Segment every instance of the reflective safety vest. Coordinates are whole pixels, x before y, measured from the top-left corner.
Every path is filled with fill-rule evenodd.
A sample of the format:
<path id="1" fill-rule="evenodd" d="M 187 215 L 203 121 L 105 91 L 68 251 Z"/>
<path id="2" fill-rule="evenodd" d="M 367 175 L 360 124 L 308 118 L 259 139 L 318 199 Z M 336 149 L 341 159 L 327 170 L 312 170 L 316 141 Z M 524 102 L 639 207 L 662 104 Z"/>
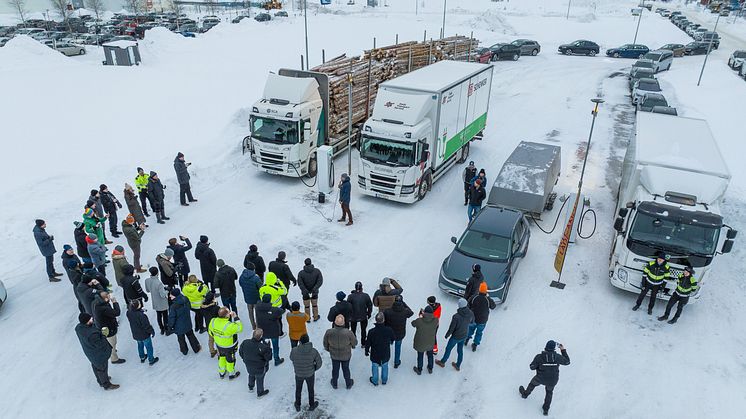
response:
<path id="1" fill-rule="evenodd" d="M 688 297 L 690 294 L 698 289 L 697 281 L 695 277 L 691 275 L 687 277 L 683 274 L 681 274 L 678 279 L 676 288 L 675 293 L 683 297 Z"/>
<path id="2" fill-rule="evenodd" d="M 651 261 L 644 267 L 643 272 L 645 273 L 647 281 L 652 285 L 660 285 L 666 280 L 670 278 L 670 268 L 667 262 L 665 262 L 661 265 L 658 265 L 655 260 Z"/>
<path id="3" fill-rule="evenodd" d="M 208 291 L 208 287 L 202 283 L 188 283 L 183 287 L 182 292 L 188 299 L 190 301 L 190 305 L 192 309 L 196 310 L 200 309 L 202 304 L 204 301 L 204 297 Z"/>
<path id="4" fill-rule="evenodd" d="M 208 331 L 209 335 L 213 337 L 216 345 L 222 348 L 230 348 L 236 346 L 238 340 L 237 337 L 238 333 L 243 332 L 243 326 L 240 320 L 231 321 L 230 318 L 215 317 L 209 322 Z"/>
<path id="5" fill-rule="evenodd" d="M 148 189 L 149 175 L 149 174 L 144 173 L 141 175 L 136 176 L 135 181 L 135 185 L 137 189 L 138 192 L 140 192 Z"/>
<path id="6" fill-rule="evenodd" d="M 265 285 L 259 289 L 260 298 L 263 298 L 265 294 L 269 294 L 271 297 L 271 303 L 273 307 L 282 307 L 282 296 L 287 295 L 288 292 L 287 289 L 283 283 L 277 279 L 276 275 L 272 272 L 267 272 L 265 279 Z"/>

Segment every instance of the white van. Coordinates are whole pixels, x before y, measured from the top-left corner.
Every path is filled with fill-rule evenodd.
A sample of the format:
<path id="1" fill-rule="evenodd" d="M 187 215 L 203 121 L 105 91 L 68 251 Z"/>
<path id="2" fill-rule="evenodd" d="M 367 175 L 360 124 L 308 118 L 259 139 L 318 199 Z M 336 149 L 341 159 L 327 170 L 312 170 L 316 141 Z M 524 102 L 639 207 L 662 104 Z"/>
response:
<path id="1" fill-rule="evenodd" d="M 653 61 L 654 66 L 653 68 L 656 73 L 665 70 L 669 70 L 673 61 L 674 52 L 670 50 L 656 50 L 646 53 L 643 58 Z"/>

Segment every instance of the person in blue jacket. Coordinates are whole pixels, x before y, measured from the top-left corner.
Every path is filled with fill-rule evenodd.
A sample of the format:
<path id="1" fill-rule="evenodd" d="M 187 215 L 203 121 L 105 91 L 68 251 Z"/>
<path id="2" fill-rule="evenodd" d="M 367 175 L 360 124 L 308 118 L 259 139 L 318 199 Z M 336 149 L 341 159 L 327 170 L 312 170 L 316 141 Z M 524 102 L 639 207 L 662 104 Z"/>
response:
<path id="1" fill-rule="evenodd" d="M 53 257 L 56 252 L 56 249 L 53 242 L 55 237 L 49 235 L 46 231 L 46 224 L 44 220 L 36 219 L 33 231 L 34 237 L 41 253 L 45 257 L 46 263 L 46 269 L 49 281 L 52 282 L 58 282 L 61 280 L 57 277 L 64 275 L 56 272 L 53 262 Z"/>
<path id="2" fill-rule="evenodd" d="M 262 286 L 263 281 L 256 273 L 254 264 L 251 262 L 247 262 L 243 271 L 239 279 L 239 284 L 242 290 L 249 314 L 249 318 L 253 329 L 256 329 L 255 310 L 255 306 L 260 302 L 260 295 L 259 290 Z"/>
<path id="3" fill-rule="evenodd" d="M 350 202 L 351 190 L 350 178 L 349 178 L 348 174 L 344 173 L 341 176 L 341 180 L 338 186 L 339 190 L 339 201 L 341 205 L 342 211 L 342 217 L 337 221 L 342 222 L 348 221 L 347 222 L 346 226 L 349 226 L 353 224 L 353 217 L 349 207 Z M 349 221 L 346 220 L 349 216 Z"/>

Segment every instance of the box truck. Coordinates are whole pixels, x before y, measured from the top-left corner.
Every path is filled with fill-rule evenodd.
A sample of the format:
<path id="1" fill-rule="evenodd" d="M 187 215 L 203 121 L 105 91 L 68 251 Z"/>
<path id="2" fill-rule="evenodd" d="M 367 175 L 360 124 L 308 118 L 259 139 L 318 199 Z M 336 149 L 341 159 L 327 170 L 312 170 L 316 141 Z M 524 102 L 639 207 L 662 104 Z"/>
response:
<path id="1" fill-rule="evenodd" d="M 434 182 L 456 163 L 463 163 L 468 158 L 470 141 L 481 137 L 486 124 L 492 78 L 492 65 L 452 61 L 441 61 L 380 84 L 371 117 L 363 124 L 358 172 L 358 186 L 363 194 L 405 203 L 412 203 L 424 198 Z"/>
<path id="2" fill-rule="evenodd" d="M 624 160 L 617 198 L 617 216 L 614 225 L 617 234 L 611 248 L 609 272 L 611 283 L 618 288 L 637 293 L 640 289 L 644 265 L 655 258 L 656 253 L 661 251 L 668 255 L 672 278 L 666 286 L 669 292 L 659 294 L 659 298 L 668 299 L 672 290 L 676 287 L 675 281 L 687 265 L 694 267 L 700 286 L 690 302 L 697 300 L 714 262 L 721 254 L 730 252 L 737 232 L 724 223 L 720 207 L 729 184 L 731 176 L 706 120 L 643 112 L 638 112 L 634 136 L 630 141 Z"/>

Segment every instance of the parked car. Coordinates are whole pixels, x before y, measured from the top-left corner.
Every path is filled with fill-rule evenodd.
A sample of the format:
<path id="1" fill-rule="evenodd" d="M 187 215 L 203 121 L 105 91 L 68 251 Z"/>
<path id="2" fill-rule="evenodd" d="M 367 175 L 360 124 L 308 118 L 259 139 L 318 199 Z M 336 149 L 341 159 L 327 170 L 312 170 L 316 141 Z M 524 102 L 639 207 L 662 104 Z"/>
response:
<path id="1" fill-rule="evenodd" d="M 651 60 L 654 66 L 655 73 L 666 70 L 669 70 L 673 61 L 673 51 L 669 50 L 655 50 L 645 54 L 644 59 Z"/>
<path id="2" fill-rule="evenodd" d="M 511 44 L 502 43 L 498 43 L 493 45 L 489 47 L 490 51 L 492 52 L 491 61 L 506 60 L 510 60 L 517 61 L 521 54 L 521 48 L 515 45 Z"/>
<path id="3" fill-rule="evenodd" d="M 276 17 L 287 17 L 289 16 L 287 12 L 288 11 L 281 10 L 274 13 L 275 18 Z"/>
<path id="4" fill-rule="evenodd" d="M 683 19 L 679 19 L 675 21 L 675 25 L 679 28 L 683 30 L 687 26 L 691 23 L 688 19 L 684 18 Z"/>
<path id="5" fill-rule="evenodd" d="M 729 56 L 728 64 L 731 69 L 737 70 L 741 68 L 746 60 L 746 50 L 736 50 Z"/>
<path id="6" fill-rule="evenodd" d="M 706 32 L 708 32 L 707 28 L 701 27 L 695 30 L 691 36 L 695 39 L 693 40 L 700 40 L 702 35 Z"/>
<path id="7" fill-rule="evenodd" d="M 521 55 L 529 55 L 534 56 L 538 55 L 541 50 L 540 44 L 537 41 L 525 39 L 517 39 L 510 43 L 520 48 Z"/>
<path id="8" fill-rule="evenodd" d="M 5 37 L 0 37 L 0 47 L 2 47 L 6 45 L 7 43 L 11 38 Z"/>
<path id="9" fill-rule="evenodd" d="M 196 36 L 195 32 L 189 31 L 183 31 L 183 30 L 179 32 L 178 33 L 185 37 L 192 38 L 196 38 Z"/>
<path id="10" fill-rule="evenodd" d="M 666 44 L 657 49 L 662 50 L 669 50 L 673 52 L 674 57 L 680 57 L 684 55 L 685 55 L 685 45 L 681 44 Z"/>
<path id="11" fill-rule="evenodd" d="M 626 44 L 616 48 L 611 48 L 606 51 L 606 55 L 617 58 L 641 58 L 650 51 L 647 46 L 640 44 Z"/>
<path id="12" fill-rule="evenodd" d="M 665 114 L 674 116 L 678 116 L 677 111 L 675 107 L 665 106 L 660 106 L 658 105 L 653 107 L 651 111 L 653 113 Z"/>
<path id="13" fill-rule="evenodd" d="M 439 277 L 439 289 L 454 295 L 463 295 L 466 283 L 471 273 L 473 264 L 480 264 L 488 289 L 488 294 L 502 304 L 507 298 L 511 282 L 520 262 L 525 256 L 529 246 L 530 236 L 528 221 L 520 211 L 492 206 L 485 206 L 468 226 L 460 238 L 452 237 L 451 241 L 455 244 L 453 251 L 443 262 Z"/>
<path id="14" fill-rule="evenodd" d="M 694 24 L 694 23 L 689 25 L 685 28 L 685 32 L 689 35 L 692 36 L 696 30 L 700 28 L 702 26 L 699 24 Z"/>
<path id="15" fill-rule="evenodd" d="M 669 15 L 669 19 L 672 20 L 677 16 L 680 16 L 682 13 L 679 11 L 672 11 Z"/>
<path id="16" fill-rule="evenodd" d="M 632 91 L 636 82 L 641 79 L 655 79 L 655 74 L 653 69 L 651 68 L 633 67 L 630 73 L 629 80 L 629 90 Z"/>
<path id="17" fill-rule="evenodd" d="M 632 93 L 632 104 L 638 104 L 642 98 L 644 94 L 649 93 L 654 93 L 661 92 L 661 89 L 658 80 L 654 79 L 639 79 L 634 85 Z"/>
<path id="18" fill-rule="evenodd" d="M 32 36 L 32 38 L 34 34 L 47 32 L 44 29 L 40 28 L 21 28 L 16 30 L 15 35 L 25 35 Z"/>
<path id="19" fill-rule="evenodd" d="M 690 43 L 685 46 L 685 51 L 686 55 L 699 55 L 706 54 L 709 46 L 709 44 L 703 42 L 695 41 Z"/>
<path id="20" fill-rule="evenodd" d="M 70 44 L 66 43 L 56 43 L 55 49 L 64 55 L 68 56 L 81 55 L 86 54 L 86 50 L 83 46 Z"/>
<path id="21" fill-rule="evenodd" d="M 637 110 L 640 111 L 651 112 L 654 107 L 668 107 L 668 104 L 665 98 L 662 94 L 653 92 L 647 92 L 640 98 L 637 104 Z"/>
<path id="22" fill-rule="evenodd" d="M 260 22 L 269 21 L 271 20 L 271 15 L 268 13 L 258 13 L 254 18 L 255 20 Z"/>
<path id="23" fill-rule="evenodd" d="M 594 42 L 585 40 L 577 40 L 571 43 L 558 46 L 558 52 L 568 55 L 583 55 L 594 56 L 600 52 L 600 46 Z"/>
<path id="24" fill-rule="evenodd" d="M 665 10 L 660 13 L 660 14 L 662 17 L 666 17 L 666 18 L 670 17 L 672 12 L 668 10 Z"/>
<path id="25" fill-rule="evenodd" d="M 667 11 L 667 9 L 659 7 L 657 9 L 656 7 L 655 13 L 656 13 L 660 15 L 662 15 L 663 12 Z"/>
<path id="26" fill-rule="evenodd" d="M 492 51 L 488 48 L 484 47 L 478 49 L 473 52 L 474 56 L 473 57 L 474 61 L 481 63 L 488 63 L 491 61 L 492 57 Z"/>
<path id="27" fill-rule="evenodd" d="M 630 75 L 632 71 L 633 70 L 637 68 L 645 68 L 653 70 L 655 73 L 655 64 L 652 60 L 643 58 L 636 61 L 633 65 L 630 70 Z"/>
<path id="28" fill-rule="evenodd" d="M 231 23 L 237 24 L 238 23 L 244 19 L 249 18 L 249 16 L 244 15 L 240 15 L 233 19 L 232 19 Z"/>
<path id="29" fill-rule="evenodd" d="M 746 81 L 746 65 L 742 65 L 739 71 L 739 76 L 745 79 Z"/>
<path id="30" fill-rule="evenodd" d="M 700 36 L 700 41 L 706 43 L 711 43 L 714 50 L 718 49 L 719 47 L 720 40 L 719 35 L 715 32 L 708 32 L 710 31 L 703 33 L 701 37 Z"/>
<path id="31" fill-rule="evenodd" d="M 0 308 L 7 300 L 7 291 L 3 282 L 0 279 Z"/>

